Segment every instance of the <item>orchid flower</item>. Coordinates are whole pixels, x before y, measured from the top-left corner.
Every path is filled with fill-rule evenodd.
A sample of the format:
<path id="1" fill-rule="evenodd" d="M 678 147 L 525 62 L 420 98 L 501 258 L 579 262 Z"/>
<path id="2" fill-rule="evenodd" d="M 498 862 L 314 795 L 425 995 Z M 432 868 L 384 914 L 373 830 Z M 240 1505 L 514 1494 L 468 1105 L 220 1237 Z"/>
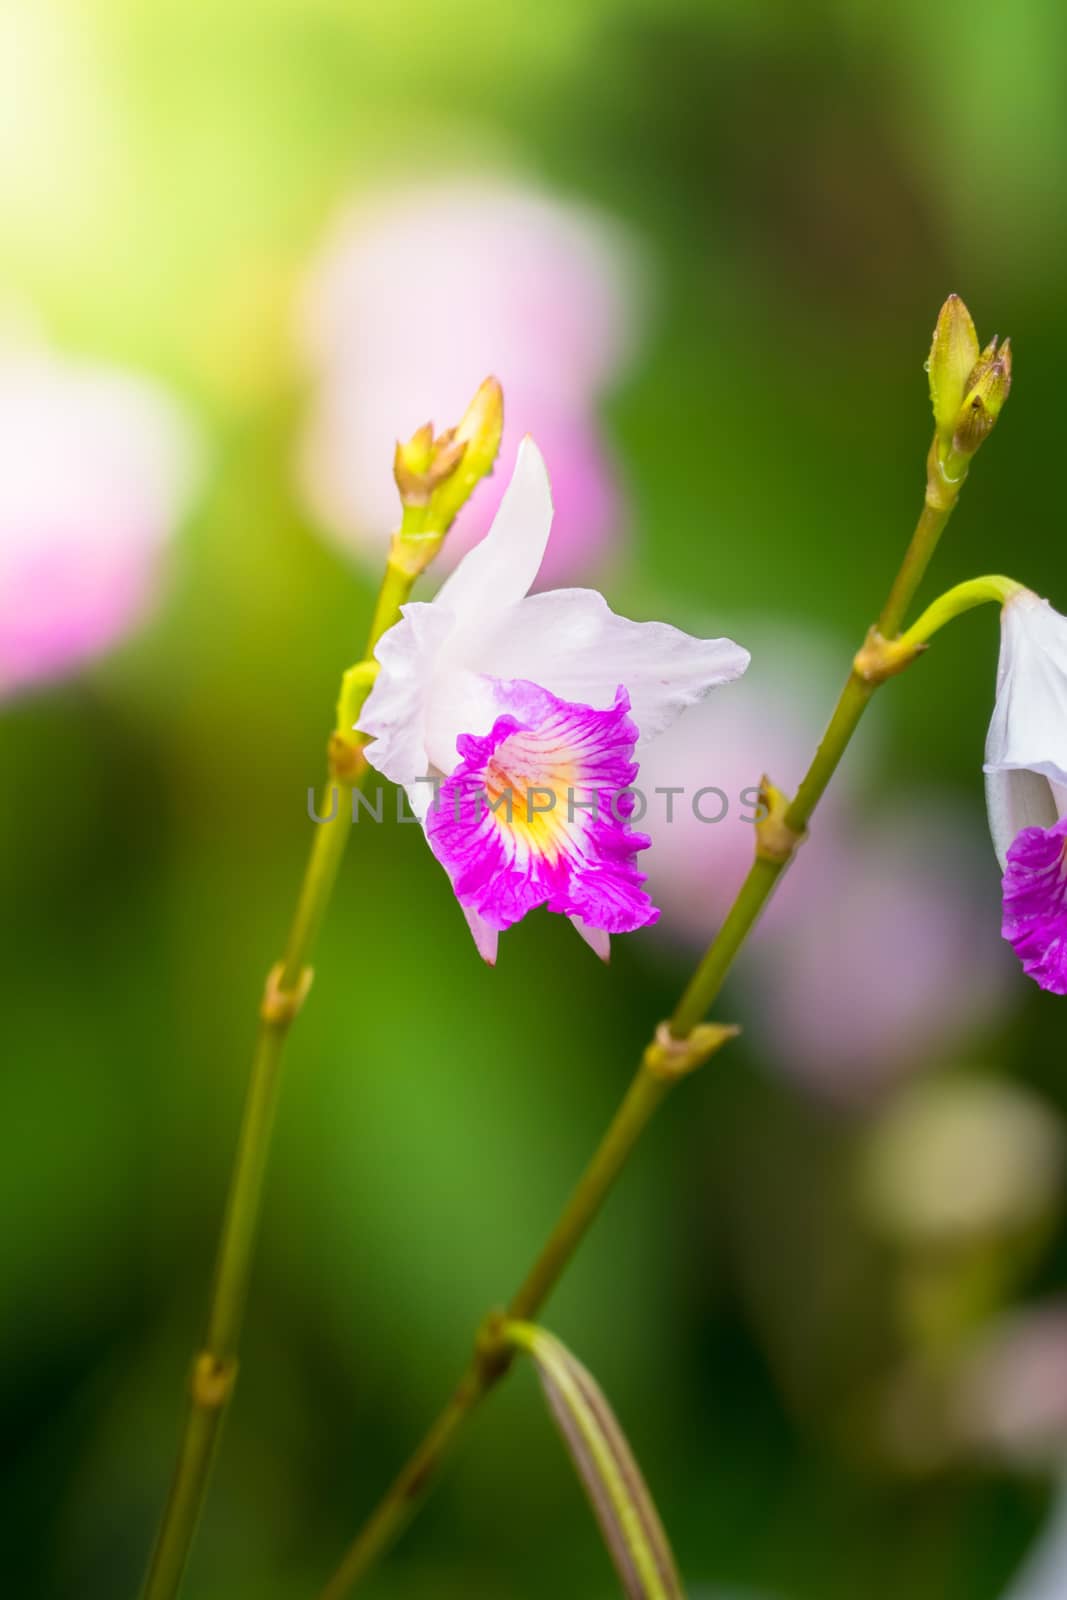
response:
<path id="1" fill-rule="evenodd" d="M 661 622 L 638 623 L 616 616 L 596 590 L 568 589 L 529 595 L 547 545 L 553 510 L 547 471 L 537 446 L 527 436 L 520 448 L 514 474 L 489 533 L 461 562 L 431 603 L 410 603 L 376 649 L 380 670 L 357 727 L 372 739 L 366 758 L 378 771 L 404 787 L 429 843 L 447 873 L 484 959 L 495 962 L 499 933 L 539 906 L 567 915 L 590 946 L 606 960 L 611 933 L 636 930 L 658 919 L 635 859 L 650 840 L 633 830 L 635 749 L 668 727 L 684 709 L 746 670 L 749 654 L 729 639 L 699 640 Z"/>
<path id="2" fill-rule="evenodd" d="M 1067 995 L 1067 620 L 1031 591 L 1023 589 L 1012 595 L 1002 608 L 1002 634 L 995 709 L 987 740 L 985 765 L 987 805 L 994 846 L 1004 873 L 1003 935 L 1013 946 L 1026 972 L 1048 991 Z"/>

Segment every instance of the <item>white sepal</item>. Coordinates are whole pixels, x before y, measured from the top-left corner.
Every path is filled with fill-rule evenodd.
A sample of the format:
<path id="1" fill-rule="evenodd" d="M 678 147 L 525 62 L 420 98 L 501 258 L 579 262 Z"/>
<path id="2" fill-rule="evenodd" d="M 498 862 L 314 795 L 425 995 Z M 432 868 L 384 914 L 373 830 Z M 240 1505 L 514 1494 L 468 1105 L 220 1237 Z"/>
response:
<path id="1" fill-rule="evenodd" d="M 1028 826 L 1050 827 L 1064 814 L 1067 782 L 1067 620 L 1033 592 L 1024 589 L 1008 599 L 1001 613 L 1002 630 L 995 706 L 986 741 L 985 762 L 987 811 L 994 848 L 1002 869 L 1006 866 L 1007 852 L 1017 835 Z"/>
<path id="2" fill-rule="evenodd" d="M 1005 769 L 990 771 L 987 767 L 985 781 L 987 813 L 994 849 L 1002 870 L 1006 870 L 1008 849 L 1021 831 L 1030 826 L 1049 828 L 1058 820 L 1057 807 L 1052 787 L 1044 776 L 1026 769 Z"/>

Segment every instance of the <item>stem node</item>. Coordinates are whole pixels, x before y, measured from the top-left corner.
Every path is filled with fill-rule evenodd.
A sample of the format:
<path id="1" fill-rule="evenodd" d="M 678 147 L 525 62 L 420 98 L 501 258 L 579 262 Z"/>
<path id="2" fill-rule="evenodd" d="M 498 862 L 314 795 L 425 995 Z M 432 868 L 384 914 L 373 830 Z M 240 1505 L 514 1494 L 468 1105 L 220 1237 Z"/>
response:
<path id="1" fill-rule="evenodd" d="M 682 1037 L 675 1036 L 668 1021 L 663 1021 L 657 1028 L 653 1039 L 646 1048 L 642 1064 L 653 1077 L 669 1082 L 673 1082 L 693 1072 L 742 1031 L 738 1025 L 713 1023 L 699 1024 Z"/>
<path id="2" fill-rule="evenodd" d="M 224 1361 L 206 1349 L 198 1355 L 194 1364 L 190 1382 L 190 1393 L 194 1406 L 202 1410 L 221 1411 L 228 1402 L 236 1381 L 238 1364 L 235 1359 Z"/>
<path id="3" fill-rule="evenodd" d="M 864 644 L 854 658 L 853 666 L 855 673 L 867 683 L 877 685 L 904 671 L 928 646 L 923 643 L 912 643 L 903 637 L 887 639 L 875 625 L 868 630 Z"/>
<path id="4" fill-rule="evenodd" d="M 351 788 L 361 781 L 368 766 L 362 739 L 338 731 L 331 734 L 327 747 L 327 756 L 330 777 L 336 782 Z"/>
<path id="5" fill-rule="evenodd" d="M 927 480 L 925 503 L 935 513 L 948 514 L 954 507 L 967 470 L 968 462 L 953 457 L 946 463 L 942 462 L 938 449 L 938 438 L 936 433 L 927 460 Z M 960 469 L 958 475 L 948 472 L 947 466 L 955 466 Z"/>
<path id="6" fill-rule="evenodd" d="M 304 967 L 295 989 L 287 989 L 284 985 L 284 963 L 279 961 L 271 970 L 266 981 L 260 1012 L 261 1019 L 267 1025 L 279 1031 L 288 1029 L 299 1013 L 311 988 L 314 974 L 310 966 Z"/>
<path id="7" fill-rule="evenodd" d="M 805 830 L 796 830 L 787 823 L 787 815 L 790 803 L 787 796 L 773 784 L 766 774 L 760 780 L 759 801 L 765 812 L 756 825 L 756 858 L 783 866 L 790 861 L 797 848 L 807 835 Z"/>
<path id="8" fill-rule="evenodd" d="M 496 1307 L 488 1313 L 478 1328 L 475 1339 L 473 1367 L 478 1376 L 479 1385 L 487 1389 L 507 1372 L 513 1362 L 514 1352 L 507 1339 L 508 1319 L 506 1310 L 502 1307 Z"/>

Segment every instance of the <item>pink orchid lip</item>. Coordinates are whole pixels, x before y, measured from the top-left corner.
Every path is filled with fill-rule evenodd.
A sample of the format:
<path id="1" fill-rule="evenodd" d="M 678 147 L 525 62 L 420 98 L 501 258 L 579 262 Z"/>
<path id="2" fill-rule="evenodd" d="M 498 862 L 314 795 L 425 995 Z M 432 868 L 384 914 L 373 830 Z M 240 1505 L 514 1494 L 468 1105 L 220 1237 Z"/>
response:
<path id="1" fill-rule="evenodd" d="M 1003 882 L 1003 936 L 1013 947 L 1026 973 L 1048 992 L 1067 995 L 1067 817 L 1046 828 L 1034 826 L 1023 829 L 1009 848 Z"/>
<path id="2" fill-rule="evenodd" d="M 510 707 L 484 736 L 463 735 L 458 742 L 460 763 L 442 785 L 426 823 L 428 843 L 448 874 L 465 913 L 497 932 L 515 924 L 537 906 L 581 920 L 585 930 L 607 933 L 632 931 L 656 921 L 658 913 L 645 891 L 634 858 L 650 841 L 629 827 L 635 799 L 628 791 L 638 772 L 631 755 L 639 733 L 629 714 L 629 696 L 621 686 L 610 709 L 601 710 L 562 700 L 529 681 L 496 684 L 499 704 Z"/>

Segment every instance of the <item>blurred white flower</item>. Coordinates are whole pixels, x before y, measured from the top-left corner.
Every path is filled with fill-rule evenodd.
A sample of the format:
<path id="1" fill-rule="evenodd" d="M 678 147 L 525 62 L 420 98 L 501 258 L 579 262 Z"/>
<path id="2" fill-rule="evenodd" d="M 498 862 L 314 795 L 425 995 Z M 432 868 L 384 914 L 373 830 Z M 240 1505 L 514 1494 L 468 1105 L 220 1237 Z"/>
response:
<path id="1" fill-rule="evenodd" d="M 538 438 L 556 489 L 557 517 L 540 579 L 548 586 L 587 572 L 610 547 L 622 513 L 616 472 L 596 418 L 597 399 L 623 371 L 640 319 L 632 246 L 622 230 L 590 211 L 515 183 L 472 178 L 400 187 L 356 203 L 339 219 L 312 271 L 302 306 L 301 342 L 313 380 L 312 410 L 302 451 L 301 475 L 316 514 L 339 543 L 377 565 L 398 514 L 391 468 L 394 442 L 426 422 L 460 414 L 468 397 L 489 372 L 501 379 L 505 396 L 505 435 L 496 475 L 462 512 L 443 554 L 450 565 L 485 533 L 513 469 L 519 442 L 527 432 Z"/>
<path id="2" fill-rule="evenodd" d="M 871 1128 L 864 1167 L 865 1194 L 868 1211 L 881 1230 L 904 1245 L 941 1248 L 980 1238 L 1021 1235 L 1053 1213 L 1063 1183 L 1064 1139 L 1061 1123 L 1049 1106 L 1017 1084 L 989 1077 L 954 1077 L 906 1087 Z"/>
<path id="3" fill-rule="evenodd" d="M 144 617 L 156 594 L 161 554 L 185 506 L 192 482 L 194 453 L 189 428 L 177 407 L 157 384 L 118 370 L 20 347 L 0 350 L 0 696 L 72 671 L 113 644 Z"/>

